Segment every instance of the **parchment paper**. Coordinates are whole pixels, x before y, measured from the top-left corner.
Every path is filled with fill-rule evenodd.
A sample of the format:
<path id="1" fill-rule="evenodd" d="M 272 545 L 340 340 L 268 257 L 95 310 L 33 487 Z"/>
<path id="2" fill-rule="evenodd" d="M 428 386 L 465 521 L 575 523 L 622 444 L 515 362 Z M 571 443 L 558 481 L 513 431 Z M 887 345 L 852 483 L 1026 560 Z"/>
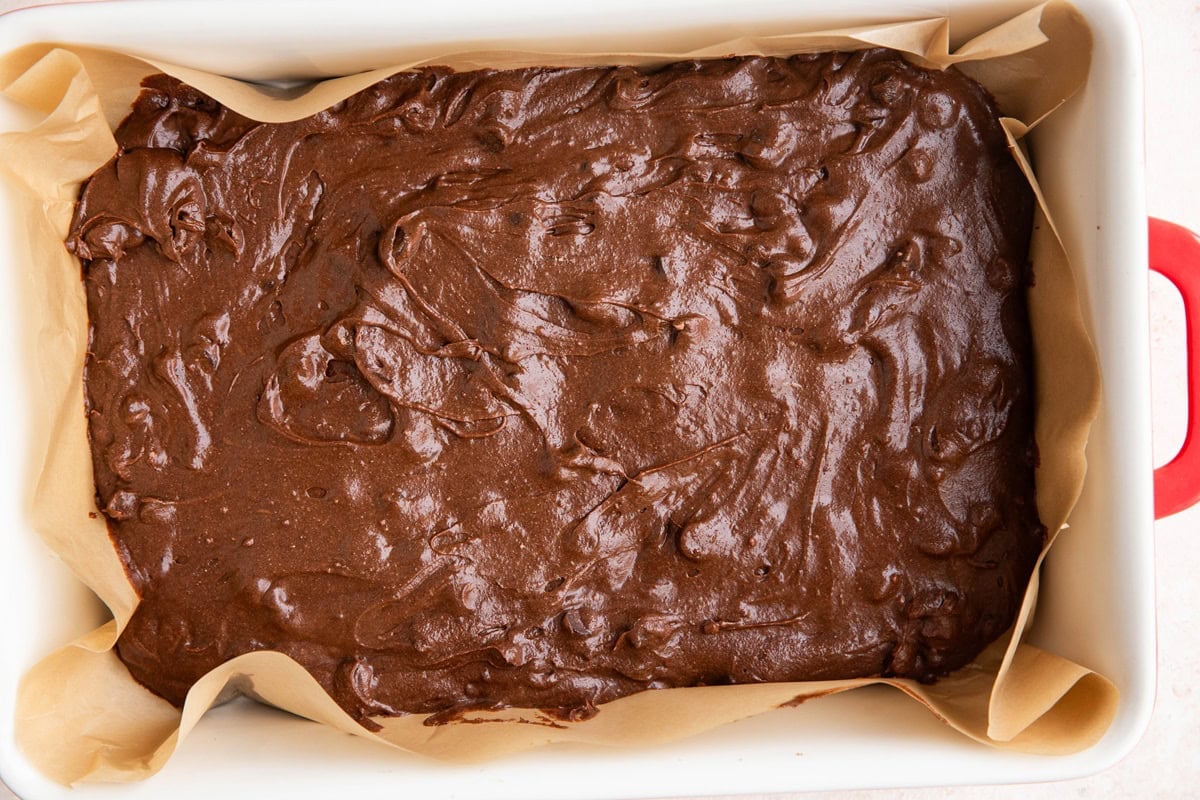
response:
<path id="1" fill-rule="evenodd" d="M 111 130 L 128 111 L 142 77 L 159 70 L 173 74 L 248 117 L 276 123 L 305 117 L 399 70 L 431 62 L 461 69 L 536 65 L 653 64 L 682 58 L 891 47 L 930 67 L 956 65 L 991 89 L 1010 118 L 1004 120 L 1014 151 L 1033 179 L 1017 140 L 1082 86 L 1090 63 L 1091 38 L 1083 18 L 1067 3 L 1049 1 L 949 52 L 949 22 L 939 19 L 829 31 L 737 39 L 689 52 L 627 53 L 497 52 L 452 53 L 286 91 L 255 86 L 178 66 L 85 48 L 33 44 L 0 58 L 0 90 L 43 117 L 32 130 L 0 135 L 0 166 L 18 188 L 18 210 L 29 227 L 24 257 L 32 348 L 27 384 L 34 395 L 32 429 L 40 461 L 29 499 L 32 523 L 49 545 L 108 606 L 115 620 L 48 656 L 28 673 L 20 686 L 16 721 L 18 741 L 29 758 L 50 777 L 63 783 L 136 780 L 159 771 L 209 706 L 237 691 L 350 733 L 447 760 L 479 760 L 562 740 L 631 746 L 677 739 L 786 704 L 873 683 L 886 683 L 910 695 L 962 734 L 992 746 L 1052 755 L 1086 749 L 1103 735 L 1115 713 L 1119 695 L 1111 682 L 1084 667 L 1020 642 L 1037 598 L 1038 580 L 1035 573 L 1012 631 L 988 648 L 974 663 L 930 687 L 903 680 L 864 680 L 687 688 L 644 692 L 605 704 L 593 719 L 565 724 L 530 710 L 468 713 L 466 721 L 426 726 L 424 716 L 377 719 L 383 729 L 371 734 L 349 718 L 299 665 L 281 653 L 261 652 L 240 656 L 206 675 L 192 688 L 182 713 L 135 682 L 111 648 L 138 601 L 96 510 L 80 374 L 87 343 L 86 311 L 79 263 L 62 247 L 79 184 L 116 152 Z M 1078 496 L 1085 472 L 1084 445 L 1099 402 L 1099 369 L 1083 323 L 1070 266 L 1040 195 L 1031 254 L 1036 281 L 1029 293 L 1036 362 L 1037 501 L 1053 544 Z"/>

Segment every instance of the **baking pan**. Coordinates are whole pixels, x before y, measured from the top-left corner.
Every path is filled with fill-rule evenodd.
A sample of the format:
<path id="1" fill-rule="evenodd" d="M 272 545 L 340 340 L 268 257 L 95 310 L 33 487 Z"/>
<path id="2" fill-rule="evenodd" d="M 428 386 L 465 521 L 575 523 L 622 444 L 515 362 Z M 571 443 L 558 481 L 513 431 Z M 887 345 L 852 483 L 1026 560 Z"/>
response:
<path id="1" fill-rule="evenodd" d="M 765 714 L 674 744 L 631 750 L 559 745 L 479 765 L 455 766 L 397 753 L 245 700 L 212 711 L 161 773 L 140 784 L 66 789 L 39 775 L 14 746 L 13 703 L 20 676 L 47 652 L 103 622 L 105 610 L 42 545 L 25 518 L 26 483 L 38 468 L 23 439 L 26 397 L 11 380 L 0 398 L 6 436 L 0 472 L 0 776 L 26 798 L 186 798 L 287 796 L 302 798 L 402 792 L 413 797 L 577 798 L 674 796 L 923 785 L 1044 781 L 1093 774 L 1120 759 L 1140 738 L 1153 708 L 1155 679 L 1153 528 L 1156 494 L 1160 515 L 1181 509 L 1197 498 L 1200 445 L 1191 435 L 1178 459 L 1154 476 L 1151 458 L 1147 292 L 1148 247 L 1153 242 L 1153 265 L 1182 287 L 1190 323 L 1200 321 L 1200 246 L 1190 233 L 1165 223 L 1145 224 L 1142 67 L 1136 23 L 1124 0 L 1075 0 L 1092 28 L 1096 46 L 1087 87 L 1031 134 L 1039 176 L 1080 282 L 1082 308 L 1100 358 L 1104 400 L 1088 445 L 1088 479 L 1070 525 L 1048 556 L 1031 642 L 1098 670 L 1122 692 L 1118 714 L 1106 737 L 1089 750 L 1070 756 L 1034 756 L 989 748 L 960 737 L 898 691 L 868 688 Z M 956 43 L 1030 7 L 1028 0 L 963 0 L 933 5 L 857 0 L 832 5 L 811 0 L 679 1 L 648 4 L 635 0 L 588 4 L 458 2 L 384 5 L 362 0 L 248 3 L 119 1 L 84 5 L 36 7 L 0 17 L 0 52 L 42 40 L 102 46 L 252 80 L 294 80 L 350 73 L 394 62 L 398 51 L 469 49 L 481 40 L 517 49 L 561 49 L 579 41 L 594 49 L 649 50 L 667 31 L 706 43 L 734 36 L 949 15 Z M 38 323 L 20 314 L 22 270 L 11 245 L 22 233 L 7 198 L 0 196 L 0 375 L 25 375 L 22 327 Z M 24 124 L 17 109 L 0 105 L 0 131 Z M 1189 426 L 1200 422 L 1200 391 L 1191 392 Z M 1200 348 L 1191 348 L 1188 365 L 1200 359 Z"/>

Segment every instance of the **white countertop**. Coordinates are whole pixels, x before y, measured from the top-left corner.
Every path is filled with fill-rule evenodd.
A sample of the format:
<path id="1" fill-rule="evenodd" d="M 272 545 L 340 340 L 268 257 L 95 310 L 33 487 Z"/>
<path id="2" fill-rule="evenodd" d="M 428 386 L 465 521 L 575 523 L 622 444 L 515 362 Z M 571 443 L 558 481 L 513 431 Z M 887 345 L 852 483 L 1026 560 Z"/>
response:
<path id="1" fill-rule="evenodd" d="M 804 796 L 817 800 L 931 800 L 937 798 L 1056 798 L 1070 795 L 1093 798 L 1156 797 L 1200 797 L 1200 749 L 1195 738 L 1200 732 L 1200 585 L 1195 577 L 1200 560 L 1200 506 L 1160 522 L 1156 525 L 1159 653 L 1158 701 L 1147 734 L 1132 754 L 1116 767 L 1090 778 L 1056 784 L 897 791 L 832 792 Z M 1145 47 L 1147 86 L 1147 142 L 1148 200 L 1150 213 L 1200 232 L 1200 137 L 1196 136 L 1200 107 L 1200 3 L 1194 0 L 1130 0 L 1141 25 Z M 1182 303 L 1164 278 L 1151 277 L 1151 304 L 1156 463 L 1166 462 L 1182 442 L 1186 413 Z M 0 0 L 0 11 L 33 4 L 33 0 Z M 0 782 L 0 800 L 12 800 L 15 796 Z"/>

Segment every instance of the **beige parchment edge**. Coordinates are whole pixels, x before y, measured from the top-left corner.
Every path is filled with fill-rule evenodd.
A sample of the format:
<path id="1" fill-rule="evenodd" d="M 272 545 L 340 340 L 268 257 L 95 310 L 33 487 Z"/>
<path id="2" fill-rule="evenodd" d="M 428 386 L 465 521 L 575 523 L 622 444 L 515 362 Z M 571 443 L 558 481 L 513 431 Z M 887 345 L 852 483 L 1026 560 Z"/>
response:
<path id="1" fill-rule="evenodd" d="M 26 675 L 19 690 L 16 725 L 20 747 L 43 772 L 60 782 L 137 780 L 159 771 L 209 706 L 236 690 L 307 718 L 409 751 L 455 761 L 482 760 L 561 740 L 634 746 L 678 739 L 795 701 L 875 683 L 890 684 L 922 703 L 955 730 L 991 746 L 1048 754 L 1075 753 L 1099 740 L 1115 715 L 1119 695 L 1111 682 L 1086 668 L 1020 642 L 1036 601 L 1038 580 L 1035 574 L 1014 627 L 970 665 L 930 687 L 903 680 L 864 680 L 672 689 L 641 693 L 606 704 L 589 720 L 564 724 L 529 710 L 471 713 L 467 719 L 494 723 L 426 725 L 424 716 L 377 719 L 382 729 L 373 734 L 350 719 L 297 663 L 277 652 L 246 654 L 215 669 L 193 687 L 182 713 L 134 682 L 111 648 L 138 601 L 96 511 L 82 399 L 81 366 L 86 347 L 86 311 L 78 264 L 62 246 L 79 184 L 115 152 L 112 129 L 127 112 L 142 77 L 161 70 L 184 80 L 245 115 L 274 123 L 308 116 L 399 70 L 434 62 L 461 69 L 534 65 L 651 64 L 683 58 L 892 47 L 931 67 L 957 66 L 988 87 L 1011 117 L 1004 121 L 1013 150 L 1037 188 L 1017 141 L 1082 86 L 1090 64 L 1091 39 L 1086 23 L 1072 6 L 1055 0 L 1033 8 L 950 52 L 948 19 L 931 19 L 841 30 L 735 39 L 696 51 L 643 53 L 487 52 L 455 53 L 330 80 L 293 92 L 271 90 L 179 66 L 92 49 L 45 44 L 29 46 L 0 57 L 0 91 L 42 116 L 33 130 L 0 134 L 0 167 L 17 189 L 19 211 L 29 230 L 24 258 L 30 295 L 25 305 L 33 328 L 29 381 L 38 418 L 31 421 L 37 467 L 30 482 L 28 514 L 40 535 L 110 608 L 115 620 L 46 657 Z M 1035 341 L 1039 512 L 1054 541 L 1077 500 L 1086 470 L 1084 447 L 1099 401 L 1099 371 L 1082 318 L 1071 269 L 1041 194 L 1031 255 L 1036 281 L 1028 294 Z"/>

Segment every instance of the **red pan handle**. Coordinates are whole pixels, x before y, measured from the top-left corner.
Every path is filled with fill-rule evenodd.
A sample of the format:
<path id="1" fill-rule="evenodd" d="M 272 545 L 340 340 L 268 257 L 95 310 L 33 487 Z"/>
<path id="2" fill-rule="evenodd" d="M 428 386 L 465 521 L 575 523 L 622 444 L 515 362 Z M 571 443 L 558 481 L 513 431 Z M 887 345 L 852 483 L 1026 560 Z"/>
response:
<path id="1" fill-rule="evenodd" d="M 1160 519 L 1185 509 L 1200 501 L 1200 237 L 1183 227 L 1152 217 L 1149 221 L 1149 268 L 1170 280 L 1182 295 L 1186 324 L 1188 414 L 1187 433 L 1181 449 L 1173 459 L 1154 473 L 1155 517 Z"/>

